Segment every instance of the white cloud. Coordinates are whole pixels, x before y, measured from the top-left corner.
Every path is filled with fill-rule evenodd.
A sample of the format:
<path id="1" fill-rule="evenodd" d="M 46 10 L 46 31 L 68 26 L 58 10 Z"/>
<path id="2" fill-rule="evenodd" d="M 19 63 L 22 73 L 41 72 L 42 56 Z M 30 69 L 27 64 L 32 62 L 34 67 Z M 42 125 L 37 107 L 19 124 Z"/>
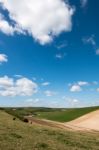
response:
<path id="1" fill-rule="evenodd" d="M 84 86 L 90 84 L 88 82 L 84 81 L 78 81 L 78 85 L 80 86 Z"/>
<path id="2" fill-rule="evenodd" d="M 84 38 L 82 39 L 85 44 L 91 44 L 92 46 L 96 46 L 96 41 L 95 43 L 94 35 L 89 36 L 91 37 Z"/>
<path id="3" fill-rule="evenodd" d="M 46 82 L 42 83 L 42 86 L 46 86 L 50 85 L 50 82 Z"/>
<path id="4" fill-rule="evenodd" d="M 99 55 L 99 49 L 95 40 L 95 35 L 91 35 L 90 37 L 84 38 L 82 40 L 84 44 L 88 44 L 92 45 L 93 49 L 94 48 L 96 55 Z"/>
<path id="5" fill-rule="evenodd" d="M 10 87 L 14 85 L 13 83 L 13 79 L 11 78 L 9 78 L 6 76 L 2 77 L 0 77 L 0 88 L 6 88 Z"/>
<path id="6" fill-rule="evenodd" d="M 25 33 L 17 26 L 19 25 L 15 25 L 14 27 L 7 22 L 2 14 L 0 14 L 0 31 L 1 31 L 6 34 L 9 35 L 13 35 L 15 32 L 20 33 Z"/>
<path id="7" fill-rule="evenodd" d="M 96 55 L 99 55 L 99 49 L 96 50 Z"/>
<path id="8" fill-rule="evenodd" d="M 8 60 L 7 55 L 3 54 L 0 54 L 0 64 L 4 63 L 2 62 L 7 62 Z"/>
<path id="9" fill-rule="evenodd" d="M 70 89 L 71 92 L 78 92 L 82 91 L 82 88 L 78 85 L 73 85 Z"/>
<path id="10" fill-rule="evenodd" d="M 89 0 L 80 0 L 81 4 L 81 7 L 85 7 L 87 5 L 88 1 Z"/>
<path id="11" fill-rule="evenodd" d="M 36 98 L 37 99 L 29 98 L 31 99 L 27 99 L 23 102 L 23 106 L 30 107 L 35 107 L 33 106 L 39 107 L 40 101 L 40 99 Z"/>
<path id="12" fill-rule="evenodd" d="M 23 76 L 24 75 L 17 74 L 13 76 L 17 78 L 22 78 Z"/>
<path id="13" fill-rule="evenodd" d="M 59 59 L 62 59 L 63 58 L 62 54 L 56 54 L 56 56 L 55 57 Z"/>
<path id="14" fill-rule="evenodd" d="M 80 101 L 77 99 L 73 99 L 74 104 L 75 103 L 78 103 Z"/>
<path id="15" fill-rule="evenodd" d="M 79 100 L 74 98 L 70 98 L 69 100 L 68 98 L 68 101 L 71 107 L 72 106 L 73 107 L 79 104 L 80 101 Z"/>
<path id="16" fill-rule="evenodd" d="M 48 90 L 44 92 L 46 96 L 50 97 L 56 95 L 56 92 L 50 91 Z"/>
<path id="17" fill-rule="evenodd" d="M 0 31 L 2 31 L 4 33 L 9 35 L 9 34 L 13 35 L 14 29 L 11 25 L 10 27 L 10 24 L 5 20 L 4 19 L 4 18 L 2 14 L 0 14 Z"/>
<path id="18" fill-rule="evenodd" d="M 91 87 L 90 91 L 94 91 L 94 87 L 93 89 L 92 86 L 97 86 L 99 84 L 98 81 L 86 82 L 88 81 L 80 81 L 73 83 L 69 83 L 68 86 L 69 87 L 71 92 L 78 92 L 83 91 L 83 88 L 87 86 L 88 87 L 90 87 L 91 85 Z M 95 89 L 99 92 L 99 88 Z"/>
<path id="19" fill-rule="evenodd" d="M 74 84 L 70 84 L 69 86 L 71 86 L 70 91 L 73 92 L 79 92 L 83 90 L 82 87 L 85 86 L 89 85 L 89 83 L 85 81 L 79 81 Z"/>
<path id="20" fill-rule="evenodd" d="M 78 107 L 80 105 L 80 101 L 78 99 L 72 98 L 67 102 L 69 102 L 69 106 L 72 107 Z"/>
<path id="21" fill-rule="evenodd" d="M 26 102 L 31 103 L 38 103 L 40 100 L 38 98 L 34 99 L 30 98 L 32 99 L 27 99 Z"/>
<path id="22" fill-rule="evenodd" d="M 0 77 L 0 96 L 30 96 L 37 92 L 37 88 L 38 88 L 37 84 L 27 78 L 22 78 L 15 80 L 12 78 L 7 77 L 9 76 L 3 76 L 5 77 Z"/>
<path id="23" fill-rule="evenodd" d="M 60 50 L 66 47 L 67 47 L 68 44 L 67 41 L 64 41 L 62 42 L 59 44 L 58 42 L 58 45 L 54 46 L 59 50 Z"/>
<path id="24" fill-rule="evenodd" d="M 76 98 L 70 97 L 72 98 L 65 96 L 64 96 L 61 98 L 65 101 L 66 101 L 67 108 L 68 107 L 76 107 L 80 106 L 80 100 L 79 100 Z"/>
<path id="25" fill-rule="evenodd" d="M 99 92 L 99 88 L 97 88 L 96 91 Z"/>
<path id="26" fill-rule="evenodd" d="M 66 53 L 58 53 L 54 56 L 58 59 L 63 59 L 66 55 Z"/>
<path id="27" fill-rule="evenodd" d="M 25 96 L 26 95 L 30 96 L 35 93 L 37 92 L 37 84 L 30 80 L 26 78 L 20 78 L 22 79 L 18 79 L 16 82 L 16 87 L 19 95 Z"/>
<path id="28" fill-rule="evenodd" d="M 62 0 L 29 0 L 31 1 L 24 0 L 20 1 L 20 2 L 16 0 L 0 0 L 1 6 L 9 12 L 9 16 L 10 20 L 14 21 L 14 26 L 11 25 L 11 22 L 8 22 L 1 14 L 0 17 L 0 30 L 5 33 L 13 35 L 15 33 L 13 32 L 22 33 L 27 33 L 32 36 L 35 40 L 39 41 L 41 44 L 45 44 L 50 42 L 52 41 L 54 36 L 58 36 L 61 32 L 66 31 L 64 32 L 71 31 L 72 27 L 72 16 L 74 13 L 74 8 L 73 8 L 66 2 Z"/>

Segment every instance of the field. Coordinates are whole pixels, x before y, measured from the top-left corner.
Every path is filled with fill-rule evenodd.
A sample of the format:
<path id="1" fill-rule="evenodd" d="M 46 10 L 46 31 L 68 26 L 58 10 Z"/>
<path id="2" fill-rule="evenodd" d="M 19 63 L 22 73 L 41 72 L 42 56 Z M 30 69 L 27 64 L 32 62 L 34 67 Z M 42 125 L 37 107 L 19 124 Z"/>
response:
<path id="1" fill-rule="evenodd" d="M 75 119 L 86 114 L 95 110 L 99 109 L 99 107 L 90 107 L 86 108 L 79 108 L 63 109 L 59 109 L 43 108 L 14 108 L 16 109 L 10 108 L 8 108 L 2 109 L 8 113 L 13 115 L 17 117 L 22 120 L 23 120 L 24 116 L 27 116 L 32 115 L 32 116 L 37 118 L 46 119 L 54 121 L 63 122 L 67 122 Z"/>
<path id="2" fill-rule="evenodd" d="M 14 120 L 12 115 L 10 115 L 3 111 L 0 111 L 0 150 L 98 150 L 99 148 L 99 133 L 91 132 L 87 132 L 63 130 L 59 129 L 44 127 L 46 126 L 33 125 L 26 123 L 25 123 L 18 119 Z"/>

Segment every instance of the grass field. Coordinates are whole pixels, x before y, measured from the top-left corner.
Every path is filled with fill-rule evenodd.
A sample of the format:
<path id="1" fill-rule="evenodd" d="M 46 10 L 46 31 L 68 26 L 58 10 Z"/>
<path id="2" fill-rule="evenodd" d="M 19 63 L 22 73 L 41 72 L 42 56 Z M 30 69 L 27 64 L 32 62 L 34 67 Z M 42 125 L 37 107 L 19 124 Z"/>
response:
<path id="1" fill-rule="evenodd" d="M 44 126 L 32 125 L 25 123 L 18 119 L 14 120 L 13 121 L 13 116 L 10 115 L 2 111 L 0 111 L 0 150 L 98 150 L 99 148 L 99 133 L 88 133 L 73 131 L 63 130 L 45 127 Z"/>
<path id="2" fill-rule="evenodd" d="M 75 119 L 79 117 L 95 110 L 99 109 L 99 107 L 91 107 L 87 108 L 79 108 L 63 109 L 59 109 L 43 108 L 16 108 L 18 109 L 6 108 L 4 109 L 6 112 L 15 116 L 22 120 L 24 116 L 33 115 L 35 117 L 45 119 L 56 121 L 61 122 L 67 122 Z"/>
<path id="3" fill-rule="evenodd" d="M 39 113 L 39 117 L 38 115 L 39 118 L 44 118 L 50 120 L 62 122 L 66 122 L 71 121 L 77 118 L 86 114 L 95 110 L 99 109 L 99 107 L 90 107 L 88 108 L 82 108 L 68 109 L 66 110 L 64 109 L 60 111 L 59 110 L 54 112 L 43 112 Z"/>

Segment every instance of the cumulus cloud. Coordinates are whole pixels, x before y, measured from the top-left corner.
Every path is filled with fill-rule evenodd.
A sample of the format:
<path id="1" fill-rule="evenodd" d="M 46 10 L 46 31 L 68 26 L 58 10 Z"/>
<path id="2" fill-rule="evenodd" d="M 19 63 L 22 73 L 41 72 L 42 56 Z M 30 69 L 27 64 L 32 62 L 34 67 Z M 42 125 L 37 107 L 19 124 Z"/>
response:
<path id="1" fill-rule="evenodd" d="M 18 25 L 13 26 L 8 23 L 10 22 L 7 22 L 2 14 L 0 14 L 0 31 L 1 31 L 6 34 L 9 35 L 13 35 L 15 32 L 20 33 L 24 33 L 18 26 Z"/>
<path id="2" fill-rule="evenodd" d="M 70 89 L 71 92 L 78 92 L 82 91 L 82 88 L 78 85 L 73 85 Z"/>
<path id="3" fill-rule="evenodd" d="M 13 27 L 11 24 L 11 22 L 8 22 L 1 14 L 0 17 L 0 30 L 5 33 L 13 35 L 15 32 L 20 33 L 27 33 L 32 36 L 35 40 L 39 41 L 41 44 L 45 44 L 50 42 L 52 41 L 54 36 L 58 36 L 61 32 L 66 31 L 71 31 L 72 27 L 72 16 L 74 13 L 74 8 L 69 5 L 68 2 L 66 2 L 62 0 L 33 0 L 27 1 L 29 0 L 23 0 L 19 2 L 15 0 L 0 0 L 1 7 L 9 12 L 9 17 L 14 23 Z"/>
<path id="4" fill-rule="evenodd" d="M 0 16 L 0 31 L 2 31 L 4 33 L 9 35 L 10 33 L 12 35 L 14 31 L 14 28 L 11 26 L 10 25 L 5 19 L 4 21 L 4 17 L 1 13 Z"/>
<path id="5" fill-rule="evenodd" d="M 0 77 L 0 88 L 7 88 L 13 86 L 13 79 L 11 78 L 9 78 L 6 76 L 2 77 Z"/>
<path id="6" fill-rule="evenodd" d="M 0 64 L 4 63 L 2 62 L 7 62 L 8 60 L 7 55 L 3 54 L 0 54 Z"/>
<path id="7" fill-rule="evenodd" d="M 70 91 L 73 92 L 78 92 L 82 91 L 82 87 L 85 86 L 89 85 L 89 83 L 85 81 L 78 81 L 78 82 L 72 85 L 73 84 L 70 84 L 71 88 L 70 86 Z"/>
<path id="8" fill-rule="evenodd" d="M 22 78 L 15 80 L 12 78 L 7 77 L 9 76 L 3 76 L 5 77 L 0 77 L 0 96 L 30 96 L 37 92 L 37 87 L 38 87 L 36 83 L 35 83 L 31 80 L 30 80 L 27 78 Z"/>

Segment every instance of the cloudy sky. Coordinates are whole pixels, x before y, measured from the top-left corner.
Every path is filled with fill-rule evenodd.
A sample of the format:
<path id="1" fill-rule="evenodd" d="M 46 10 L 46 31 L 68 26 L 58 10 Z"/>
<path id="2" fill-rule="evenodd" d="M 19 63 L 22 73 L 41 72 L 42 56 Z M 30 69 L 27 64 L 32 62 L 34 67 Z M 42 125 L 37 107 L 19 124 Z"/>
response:
<path id="1" fill-rule="evenodd" d="M 33 106 L 56 107 L 79 107 L 88 106 L 99 105 L 99 39 L 99 4 L 98 0 L 31 0 L 22 0 L 19 2 L 16 0 L 0 0 L 0 106 Z"/>

